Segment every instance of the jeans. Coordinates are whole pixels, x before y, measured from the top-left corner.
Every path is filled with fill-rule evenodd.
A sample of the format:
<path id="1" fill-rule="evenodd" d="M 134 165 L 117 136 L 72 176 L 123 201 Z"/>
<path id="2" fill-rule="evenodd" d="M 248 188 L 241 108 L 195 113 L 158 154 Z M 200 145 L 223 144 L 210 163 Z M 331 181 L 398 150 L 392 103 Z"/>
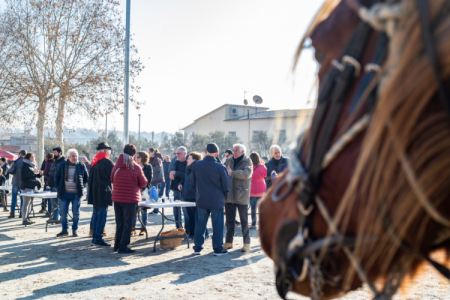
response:
<path id="1" fill-rule="evenodd" d="M 158 188 L 160 192 L 161 191 L 160 188 L 160 184 L 152 184 L 151 187 L 155 187 L 158 193 L 158 190 Z M 156 214 L 160 212 L 159 211 L 158 209 L 154 209 L 153 212 L 154 213 Z M 161 196 L 159 194 L 158 194 L 159 196 L 160 198 Z"/>
<path id="2" fill-rule="evenodd" d="M 196 219 L 195 214 L 196 216 L 196 207 L 186 207 L 186 210 L 189 221 L 188 226 L 189 224 L 189 237 L 194 237 L 195 231 L 195 227 Z M 207 228 L 206 228 L 205 232 L 205 236 L 209 236 L 209 232 Z"/>
<path id="3" fill-rule="evenodd" d="M 93 212 L 91 221 L 93 234 L 93 240 L 95 241 L 99 241 L 103 240 L 102 235 L 106 223 L 108 207 L 100 207 L 94 206 L 93 208 Z"/>
<path id="4" fill-rule="evenodd" d="M 61 199 L 53 198 L 51 200 L 52 204 L 52 208 L 54 208 L 53 212 L 52 213 L 52 219 L 54 220 L 58 220 L 60 213 L 58 206 L 61 206 Z M 57 188 L 56 187 L 52 187 L 51 190 L 53 192 L 57 192 Z"/>
<path id="5" fill-rule="evenodd" d="M 138 207 L 137 210 L 135 217 L 134 216 L 133 228 L 135 228 L 137 223 L 137 213 L 139 213 L 139 209 L 140 211 L 141 216 L 141 220 L 145 227 L 146 225 L 147 227 L 147 223 L 148 217 L 147 210 L 143 209 L 141 210 Z"/>
<path id="6" fill-rule="evenodd" d="M 204 235 L 209 215 L 211 215 L 212 224 L 213 230 L 213 234 L 212 241 L 214 252 L 218 253 L 223 251 L 223 232 L 224 216 L 223 209 L 216 210 L 212 210 L 204 209 L 197 207 L 196 214 L 196 220 L 194 242 L 195 243 L 194 250 L 199 253 L 203 248 L 204 240 Z"/>
<path id="7" fill-rule="evenodd" d="M 190 236 L 194 234 L 194 232 L 191 232 L 189 225 L 190 220 L 187 211 L 187 207 L 182 207 L 182 209 L 184 217 L 184 227 L 186 231 L 186 234 L 190 235 Z"/>
<path id="8" fill-rule="evenodd" d="M 165 194 L 167 198 L 169 197 L 170 189 L 170 179 L 165 179 L 169 181 L 165 182 L 162 182 L 160 187 L 159 194 L 160 199 L 163 196 L 164 192 L 165 189 Z"/>
<path id="9" fill-rule="evenodd" d="M 126 203 L 114 202 L 115 217 L 116 223 L 116 228 L 114 249 L 118 249 L 120 251 L 126 251 L 130 242 L 130 236 L 132 228 L 133 220 L 136 211 L 137 203 Z"/>
<path id="10" fill-rule="evenodd" d="M 15 186 L 12 187 L 12 192 L 11 209 L 11 213 L 14 214 L 15 212 L 16 207 L 17 203 L 17 198 L 19 190 L 19 187 Z M 20 206 L 20 210 L 22 209 L 23 201 L 22 195 L 21 197 L 20 195 L 21 202 Z"/>
<path id="11" fill-rule="evenodd" d="M 261 197 L 251 197 L 250 200 L 251 211 L 252 223 L 253 226 L 256 226 L 257 222 L 257 218 L 256 214 L 257 210 L 257 204 Z"/>
<path id="12" fill-rule="evenodd" d="M 52 207 L 52 203 L 51 199 L 46 199 L 47 201 L 47 205 L 49 213 L 51 211 L 53 206 Z"/>
<path id="13" fill-rule="evenodd" d="M 173 212 L 174 218 L 176 222 L 176 228 L 183 228 L 182 223 L 182 219 L 183 219 L 181 211 L 179 211 L 180 209 L 180 207 L 173 207 Z M 174 196 L 174 200 L 179 200 L 183 201 L 183 199 L 181 196 L 181 191 L 175 191 L 173 192 Z"/>
<path id="14" fill-rule="evenodd" d="M 226 239 L 226 243 L 232 243 L 235 231 L 236 209 L 238 210 L 241 223 L 242 232 L 244 244 L 250 244 L 250 240 L 248 224 L 248 205 L 241 205 L 233 203 L 225 203 L 226 217 L 226 224 L 227 228 Z"/>
<path id="15" fill-rule="evenodd" d="M 61 210 L 61 217 L 62 231 L 64 232 L 68 232 L 69 223 L 68 218 L 68 212 L 70 203 L 72 203 L 73 222 L 72 227 L 72 231 L 77 231 L 78 227 L 79 218 L 80 212 L 80 203 L 81 198 L 76 195 L 78 194 L 72 193 L 65 193 L 64 196 L 64 200 L 60 202 Z"/>

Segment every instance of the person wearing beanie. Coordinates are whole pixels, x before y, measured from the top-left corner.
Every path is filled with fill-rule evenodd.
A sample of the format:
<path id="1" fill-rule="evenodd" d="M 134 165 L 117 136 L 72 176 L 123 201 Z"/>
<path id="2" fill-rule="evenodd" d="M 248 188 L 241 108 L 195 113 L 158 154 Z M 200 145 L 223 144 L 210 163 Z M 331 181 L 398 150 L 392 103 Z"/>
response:
<path id="1" fill-rule="evenodd" d="M 130 235 L 132 230 L 137 204 L 142 200 L 141 190 L 147 186 L 148 182 L 141 167 L 133 160 L 137 152 L 136 147 L 132 144 L 126 144 L 123 150 L 123 154 L 120 155 L 111 173 L 111 183 L 113 184 L 112 199 L 114 204 L 116 227 L 114 250 L 122 254 L 128 254 L 136 252 L 129 248 L 130 240 Z"/>
<path id="2" fill-rule="evenodd" d="M 223 209 L 225 204 L 224 199 L 228 196 L 229 190 L 229 178 L 226 168 L 221 164 L 216 162 L 215 158 L 219 152 L 218 146 L 213 143 L 209 143 L 205 149 L 206 155 L 204 159 L 196 161 L 192 168 L 190 179 L 190 186 L 191 192 L 195 193 L 196 197 L 196 205 L 194 243 L 194 253 L 200 256 L 205 239 L 205 230 L 209 216 L 211 216 L 213 230 L 212 245 L 213 243 L 214 256 L 228 255 L 228 251 L 224 250 L 222 245 L 223 241 L 224 213 Z"/>

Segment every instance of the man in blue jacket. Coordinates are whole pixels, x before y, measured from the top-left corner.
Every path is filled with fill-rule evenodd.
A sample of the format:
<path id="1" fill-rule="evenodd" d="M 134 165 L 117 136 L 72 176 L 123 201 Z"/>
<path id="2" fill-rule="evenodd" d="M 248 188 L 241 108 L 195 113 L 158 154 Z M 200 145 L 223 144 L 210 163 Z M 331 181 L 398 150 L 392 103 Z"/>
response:
<path id="1" fill-rule="evenodd" d="M 223 240 L 224 214 L 223 209 L 225 205 L 225 199 L 229 192 L 229 187 L 230 181 L 225 167 L 220 163 L 216 162 L 216 158 L 219 152 L 218 146 L 214 143 L 209 143 L 206 148 L 206 157 L 202 160 L 197 161 L 192 168 L 191 183 L 191 188 L 196 194 L 196 204 L 197 208 L 195 225 L 194 242 L 195 243 L 194 250 L 196 255 L 200 255 L 204 242 L 204 235 L 209 215 L 211 216 L 213 231 L 213 237 L 212 241 L 214 251 L 213 255 L 218 256 L 228 254 L 228 251 L 223 249 Z"/>

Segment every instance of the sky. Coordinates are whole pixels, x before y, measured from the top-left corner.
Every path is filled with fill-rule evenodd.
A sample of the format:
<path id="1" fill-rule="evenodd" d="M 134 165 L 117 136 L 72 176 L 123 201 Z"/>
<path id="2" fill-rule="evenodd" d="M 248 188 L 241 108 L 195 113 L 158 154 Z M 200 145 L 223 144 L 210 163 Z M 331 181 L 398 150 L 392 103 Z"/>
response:
<path id="1" fill-rule="evenodd" d="M 312 51 L 304 51 L 300 64 L 296 72 L 292 73 L 293 57 L 300 40 L 323 1 L 311 0 L 234 0 L 222 1 L 200 0 L 131 0 L 131 34 L 145 68 L 135 82 L 142 88 L 138 98 L 147 102 L 139 111 L 131 106 L 129 127 L 131 131 L 137 131 L 139 126 L 138 114 L 141 114 L 141 131 L 173 132 L 190 124 L 197 118 L 226 103 L 233 104 L 243 104 L 244 91 L 249 91 L 245 97 L 253 104 L 252 97 L 257 94 L 263 98 L 263 106 L 273 109 L 296 109 L 310 107 L 307 100 L 314 100 L 309 97 L 315 81 L 317 68 Z M 123 129 L 123 117 L 116 113 L 108 118 L 108 129 Z M 121 0 L 121 6 L 125 21 L 126 0 Z M 104 123 L 86 126 L 104 128 Z M 70 127 L 79 127 L 79 124 L 65 124 Z"/>
<path id="2" fill-rule="evenodd" d="M 317 68 L 311 49 L 304 51 L 296 72 L 292 73 L 293 57 L 300 41 L 314 15 L 324 0 L 232 0 L 222 1 L 200 0 L 131 0 L 131 34 L 145 68 L 135 82 L 142 88 L 137 98 L 147 103 L 139 110 L 130 105 L 130 116 L 129 131 L 138 131 L 139 125 L 138 114 L 141 114 L 141 131 L 174 132 L 190 124 L 199 117 L 224 104 L 243 104 L 244 91 L 248 91 L 246 97 L 253 106 L 252 96 L 258 95 L 264 100 L 262 106 L 272 109 L 296 109 L 310 107 L 315 95 L 310 96 L 316 78 Z M 95 124 L 86 119 L 81 122 L 69 119 L 64 125 L 68 128 L 83 127 L 93 129 L 105 129 L 104 121 Z M 123 130 L 123 117 L 118 113 L 108 117 L 108 130 Z M 125 22 L 126 0 L 120 0 Z"/>

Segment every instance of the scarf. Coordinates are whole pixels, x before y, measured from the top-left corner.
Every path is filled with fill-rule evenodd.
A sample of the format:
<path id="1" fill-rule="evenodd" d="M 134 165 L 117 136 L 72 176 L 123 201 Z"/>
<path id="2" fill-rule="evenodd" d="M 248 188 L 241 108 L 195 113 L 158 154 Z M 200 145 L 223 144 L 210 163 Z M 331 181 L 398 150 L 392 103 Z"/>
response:
<path id="1" fill-rule="evenodd" d="M 74 175 L 73 182 L 77 183 L 77 164 L 73 164 L 69 161 L 67 161 L 65 168 L 65 181 L 68 181 L 69 177 L 68 179 L 68 174 L 69 166 L 73 166 L 75 167 L 75 171 Z"/>
<path id="2" fill-rule="evenodd" d="M 134 162 L 133 157 L 125 153 L 123 153 L 123 162 L 129 170 L 130 169 L 134 169 Z"/>
<path id="3" fill-rule="evenodd" d="M 234 161 L 233 170 L 236 170 L 237 166 L 242 160 L 243 159 L 245 154 L 243 154 L 243 155 L 235 159 L 233 158 Z"/>
<path id="4" fill-rule="evenodd" d="M 36 163 L 31 161 L 27 159 L 25 159 L 24 158 L 23 163 L 25 163 L 33 167 L 36 167 Z"/>
<path id="5" fill-rule="evenodd" d="M 272 160 L 272 161 L 277 168 L 278 168 L 279 163 L 280 163 L 283 158 L 282 156 L 279 160 L 278 160 L 273 157 Z"/>
<path id="6" fill-rule="evenodd" d="M 96 163 L 105 158 L 110 159 L 110 158 L 107 153 L 99 152 L 101 153 L 97 153 L 95 157 L 93 159 L 91 165 L 92 168 Z"/>

